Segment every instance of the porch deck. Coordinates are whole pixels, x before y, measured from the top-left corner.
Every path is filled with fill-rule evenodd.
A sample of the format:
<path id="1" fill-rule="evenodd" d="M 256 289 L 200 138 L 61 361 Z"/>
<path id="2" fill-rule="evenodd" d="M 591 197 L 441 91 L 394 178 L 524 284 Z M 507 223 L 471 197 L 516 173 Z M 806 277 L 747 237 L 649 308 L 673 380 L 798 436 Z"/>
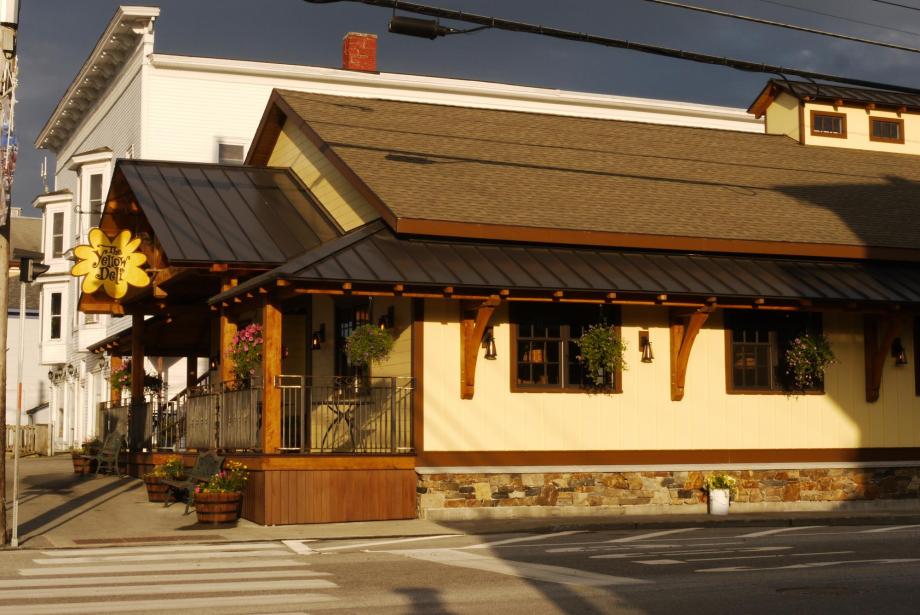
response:
<path id="1" fill-rule="evenodd" d="M 191 388 L 170 401 L 146 398 L 134 405 L 129 399 L 100 407 L 101 433 L 117 431 L 126 435 L 128 473 L 138 478 L 176 453 L 190 466 L 199 450 L 218 449 L 234 460 L 245 464 L 252 472 L 244 493 L 243 518 L 265 525 L 416 518 L 412 406 L 413 381 L 409 378 L 375 378 L 362 382 L 339 378 L 315 379 L 286 375 L 278 377 L 272 385 L 281 392 L 281 449 L 269 454 L 262 450 L 263 384 L 257 380 L 248 383 L 228 382 Z"/>

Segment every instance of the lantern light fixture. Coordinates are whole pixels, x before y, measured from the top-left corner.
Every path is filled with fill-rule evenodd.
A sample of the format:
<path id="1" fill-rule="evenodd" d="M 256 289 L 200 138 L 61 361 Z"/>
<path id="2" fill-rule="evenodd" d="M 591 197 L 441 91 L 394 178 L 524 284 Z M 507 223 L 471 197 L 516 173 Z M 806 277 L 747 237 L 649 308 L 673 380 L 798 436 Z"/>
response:
<path id="1" fill-rule="evenodd" d="M 483 339 L 483 346 L 486 350 L 484 358 L 488 360 L 493 360 L 497 359 L 497 352 L 493 327 L 489 326 L 486 330 Z"/>
<path id="2" fill-rule="evenodd" d="M 654 357 L 650 337 L 649 330 L 644 330 L 639 332 L 639 346 L 641 353 L 641 362 L 646 363 L 653 363 Z"/>
<path id="3" fill-rule="evenodd" d="M 325 341 L 325 323 L 321 323 L 316 331 L 312 334 L 311 341 L 311 350 L 319 350 L 321 346 Z"/>
<path id="4" fill-rule="evenodd" d="M 905 349 L 901 341 L 901 338 L 895 338 L 892 344 L 891 351 L 891 355 L 895 360 L 895 364 L 900 366 L 909 364 L 908 363 Z"/>

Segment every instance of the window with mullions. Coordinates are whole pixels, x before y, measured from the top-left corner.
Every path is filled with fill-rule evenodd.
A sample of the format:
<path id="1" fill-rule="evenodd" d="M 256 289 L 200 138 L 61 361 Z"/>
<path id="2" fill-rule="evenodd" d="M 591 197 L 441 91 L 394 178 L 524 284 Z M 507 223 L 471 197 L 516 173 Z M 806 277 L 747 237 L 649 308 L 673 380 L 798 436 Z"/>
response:
<path id="1" fill-rule="evenodd" d="M 821 314 L 807 313 L 778 314 L 750 311 L 741 312 L 727 311 L 725 315 L 726 342 L 728 367 L 727 374 L 728 393 L 758 393 L 787 392 L 792 390 L 792 379 L 787 373 L 785 354 L 793 339 L 804 333 L 820 334 L 822 330 Z M 809 390 L 815 392 L 823 392 L 823 386 L 819 385 Z"/>
<path id="2" fill-rule="evenodd" d="M 587 388 L 593 388 L 593 383 L 586 377 L 584 366 L 577 360 L 578 347 L 575 342 L 590 325 L 605 321 L 615 325 L 619 325 L 619 311 L 611 306 L 590 306 L 566 304 L 519 303 L 511 305 L 511 319 L 513 340 L 512 381 L 512 391 L 582 391 Z M 618 393 L 620 389 L 619 374 L 610 374 L 606 386 Z"/>
<path id="3" fill-rule="evenodd" d="M 89 201 L 89 208 L 90 212 L 89 227 L 97 227 L 99 224 L 103 207 L 103 196 L 102 192 L 103 174 L 94 174 L 90 176 Z"/>
<path id="4" fill-rule="evenodd" d="M 345 349 L 346 341 L 353 331 L 359 326 L 370 322 L 370 307 L 367 301 L 359 304 L 343 306 L 337 306 L 335 310 L 335 377 L 354 377 L 363 378 L 368 375 L 366 365 L 361 367 L 349 365 Z"/>
<path id="5" fill-rule="evenodd" d="M 873 117 L 870 120 L 870 140 L 893 143 L 904 143 L 904 124 L 902 119 L 885 119 Z"/>

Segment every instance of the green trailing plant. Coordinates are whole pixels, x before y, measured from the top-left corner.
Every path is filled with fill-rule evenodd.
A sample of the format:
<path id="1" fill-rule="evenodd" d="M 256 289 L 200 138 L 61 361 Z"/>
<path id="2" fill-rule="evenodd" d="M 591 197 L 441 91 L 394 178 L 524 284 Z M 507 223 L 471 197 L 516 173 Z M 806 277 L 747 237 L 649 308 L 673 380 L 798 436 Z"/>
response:
<path id="1" fill-rule="evenodd" d="M 132 363 L 131 359 L 126 359 L 118 370 L 111 371 L 110 379 L 111 383 L 116 390 L 130 390 L 132 386 Z M 157 375 L 146 373 L 144 376 L 144 392 L 148 394 L 154 394 L 159 392 L 162 387 L 162 381 Z"/>
<path id="2" fill-rule="evenodd" d="M 365 324 L 356 328 L 347 339 L 345 348 L 348 361 L 352 366 L 365 366 L 371 363 L 378 363 L 386 359 L 392 351 L 394 340 L 391 334 L 386 330 L 371 324 Z"/>
<path id="3" fill-rule="evenodd" d="M 817 386 L 823 383 L 825 370 L 836 362 L 836 358 L 827 337 L 822 334 L 806 333 L 794 338 L 790 343 L 785 354 L 787 375 L 791 376 L 794 389 L 804 391 Z"/>
<path id="4" fill-rule="evenodd" d="M 729 475 L 722 473 L 716 473 L 708 476 L 704 479 L 704 486 L 707 491 L 726 489 L 732 494 L 736 493 L 737 487 L 737 479 Z"/>
<path id="5" fill-rule="evenodd" d="M 579 350 L 578 360 L 584 364 L 588 377 L 596 387 L 600 387 L 610 384 L 613 376 L 616 372 L 626 370 L 627 366 L 623 356 L 627 345 L 617 334 L 615 326 L 604 323 L 599 323 L 589 327 L 579 339 L 575 340 Z"/>

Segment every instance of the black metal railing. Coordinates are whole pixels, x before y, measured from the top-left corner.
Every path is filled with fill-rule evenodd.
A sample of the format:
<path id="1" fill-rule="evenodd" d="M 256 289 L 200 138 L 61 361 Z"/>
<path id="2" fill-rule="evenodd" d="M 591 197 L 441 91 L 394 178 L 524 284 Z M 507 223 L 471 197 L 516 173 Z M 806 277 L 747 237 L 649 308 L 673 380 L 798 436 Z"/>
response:
<path id="1" fill-rule="evenodd" d="M 406 377 L 344 378 L 307 378 L 297 375 L 280 375 L 271 385 L 280 391 L 280 448 L 281 452 L 328 454 L 409 454 L 414 451 L 413 432 L 413 407 L 414 379 Z M 134 405 L 128 398 L 116 403 L 110 402 L 100 405 L 100 434 L 117 431 L 125 436 L 130 450 L 187 450 L 191 449 L 258 450 L 262 449 L 263 387 L 260 379 L 201 385 L 187 389 L 167 402 L 155 397 L 144 398 Z"/>
<path id="2" fill-rule="evenodd" d="M 379 377 L 375 378 L 312 378 L 307 380 L 306 395 L 309 419 L 306 423 L 303 452 L 321 453 L 370 454 L 406 454 L 414 451 L 412 420 L 413 379 L 406 377 Z"/>

